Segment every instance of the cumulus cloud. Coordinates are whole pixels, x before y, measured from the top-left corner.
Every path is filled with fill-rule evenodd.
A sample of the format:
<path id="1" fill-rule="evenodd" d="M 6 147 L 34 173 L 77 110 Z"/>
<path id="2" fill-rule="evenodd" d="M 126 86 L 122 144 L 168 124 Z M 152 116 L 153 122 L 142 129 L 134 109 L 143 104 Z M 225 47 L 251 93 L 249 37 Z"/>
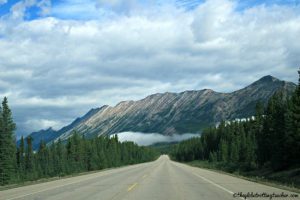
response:
<path id="1" fill-rule="evenodd" d="M 24 10 L 33 5 L 42 2 L 41 6 L 50 6 L 48 1 L 37 1 L 31 0 L 18 3 L 12 9 L 10 17 L 0 17 L 0 96 L 8 96 L 20 131 L 35 131 L 26 126 L 26 121 L 34 120 L 42 126 L 47 126 L 38 119 L 70 122 L 93 107 L 98 107 L 104 104 L 113 105 L 122 100 L 136 100 L 156 92 L 178 92 L 187 90 L 208 88 L 223 92 L 229 92 L 245 86 L 265 75 L 270 74 L 282 79 L 296 82 L 297 77 L 295 73 L 300 62 L 300 43 L 296 42 L 300 34 L 300 6 L 261 5 L 237 11 L 238 1 L 222 0 L 209 0 L 199 5 L 196 9 L 187 11 L 175 6 L 157 5 L 152 10 L 144 8 L 139 12 L 133 12 L 129 15 L 120 14 L 111 18 L 102 18 L 101 9 L 97 8 L 95 1 L 72 0 L 74 7 L 60 4 L 52 7 L 51 11 L 54 15 L 33 20 L 24 20 Z M 60 18 L 65 11 L 74 9 L 73 15 L 80 7 L 83 9 L 78 12 L 84 15 L 90 10 L 92 14 L 88 18 L 74 19 Z M 126 1 L 110 1 L 112 7 L 121 5 Z M 109 1 L 101 1 L 103 5 Z"/>
<path id="2" fill-rule="evenodd" d="M 155 12 L 166 5 L 170 6 L 171 5 L 175 3 L 177 1 L 171 0 L 154 0 L 156 1 L 150 0 L 97 0 L 96 8 L 103 8 L 116 13 L 126 15 L 139 14 L 143 13 L 144 14 L 150 10 L 156 10 L 153 12 Z M 189 2 L 189 0 L 188 1 L 185 2 Z"/>
<path id="3" fill-rule="evenodd" d="M 223 31 L 232 27 L 225 27 L 233 24 L 228 21 L 231 21 L 233 16 L 236 17 L 234 13 L 235 5 L 232 1 L 216 0 L 211 0 L 206 3 L 200 5 L 197 9 L 194 16 L 195 16 L 192 25 L 192 30 L 194 34 L 196 41 L 201 43 L 205 42 L 209 42 L 212 40 L 218 40 L 216 46 L 220 45 L 219 43 L 227 41 L 222 41 L 222 35 L 224 38 L 227 31 L 223 33 Z"/>
<path id="4" fill-rule="evenodd" d="M 10 13 L 4 16 L 6 17 L 2 18 L 7 21 L 5 22 L 12 21 L 17 21 L 22 22 L 23 19 L 27 17 L 31 17 L 29 15 L 33 13 L 27 12 L 29 8 L 35 7 L 38 9 L 38 13 L 35 14 L 38 14 L 40 16 L 46 16 L 50 14 L 51 10 L 51 0 L 20 0 L 13 4 L 10 9 Z M 6 2 L 2 0 L 5 4 Z M 0 1 L 0 6 L 1 4 L 1 0 Z"/>
<path id="5" fill-rule="evenodd" d="M 124 11 L 128 11 L 131 8 L 138 5 L 139 1 L 137 0 L 98 0 L 98 2 L 97 6 L 102 7 L 107 7 L 115 10 L 116 11 L 120 11 L 120 10 Z"/>
<path id="6" fill-rule="evenodd" d="M 25 122 L 25 125 L 35 130 L 40 130 L 46 127 L 51 127 L 55 129 L 56 129 L 60 128 L 63 124 L 62 125 L 60 121 L 59 121 L 44 119 L 29 119 L 29 120 Z"/>
<path id="7" fill-rule="evenodd" d="M 51 14 L 51 0 L 41 0 L 41 1 L 37 3 L 37 5 L 40 9 L 39 15 L 42 16 L 47 16 Z"/>
<path id="8" fill-rule="evenodd" d="M 7 3 L 7 0 L 0 0 L 0 5 Z"/>
<path id="9" fill-rule="evenodd" d="M 157 143 L 164 142 L 177 142 L 189 139 L 195 137 L 200 137 L 200 135 L 198 134 L 193 134 L 189 133 L 180 135 L 177 134 L 169 136 L 162 135 L 157 133 L 149 133 L 131 132 L 123 132 L 117 134 L 119 139 L 119 141 L 123 142 L 126 141 L 130 141 L 134 142 L 139 145 L 146 146 Z"/>

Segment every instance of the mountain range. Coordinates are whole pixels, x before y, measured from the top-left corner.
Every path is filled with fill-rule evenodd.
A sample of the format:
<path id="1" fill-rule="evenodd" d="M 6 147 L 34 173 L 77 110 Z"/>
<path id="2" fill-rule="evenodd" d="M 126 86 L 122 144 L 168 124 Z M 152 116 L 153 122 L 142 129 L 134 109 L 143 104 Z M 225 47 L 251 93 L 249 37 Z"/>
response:
<path id="1" fill-rule="evenodd" d="M 71 136 L 75 129 L 80 135 L 84 134 L 86 138 L 90 138 L 102 135 L 109 135 L 129 131 L 133 132 L 152 133 L 159 133 L 164 135 L 168 135 L 190 133 L 198 133 L 205 128 L 223 120 L 232 120 L 238 118 L 243 118 L 253 116 L 256 103 L 260 101 L 266 104 L 269 98 L 275 93 L 281 91 L 285 95 L 289 95 L 297 88 L 295 83 L 283 81 L 271 76 L 266 76 L 242 89 L 229 93 L 220 93 L 209 89 L 185 91 L 180 93 L 169 93 L 171 92 L 153 94 L 143 99 L 136 101 L 122 101 L 113 107 L 106 105 L 99 108 L 92 109 L 85 115 L 75 120 L 70 124 L 57 131 L 51 128 L 29 134 L 33 139 L 33 145 L 36 150 L 41 140 L 43 140 L 47 143 L 60 139 L 64 141 Z"/>

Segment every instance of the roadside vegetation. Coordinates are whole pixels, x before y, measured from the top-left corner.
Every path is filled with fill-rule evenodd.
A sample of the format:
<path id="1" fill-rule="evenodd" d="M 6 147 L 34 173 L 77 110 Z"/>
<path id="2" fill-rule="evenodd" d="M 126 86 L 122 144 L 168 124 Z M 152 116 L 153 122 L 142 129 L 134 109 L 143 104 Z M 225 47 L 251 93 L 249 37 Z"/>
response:
<path id="1" fill-rule="evenodd" d="M 243 121 L 239 120 L 230 122 L 222 122 L 219 126 L 206 129 L 202 134 L 201 138 L 194 138 L 181 142 L 172 149 L 171 154 L 172 159 L 182 162 L 190 162 L 194 161 L 198 166 L 222 170 L 228 172 L 250 177 L 256 177 L 259 179 L 270 180 L 288 185 L 292 187 L 300 188 L 300 71 L 299 74 L 299 83 L 297 88 L 291 97 L 287 97 L 278 91 L 269 101 L 267 105 L 257 104 L 255 117 Z"/>
<path id="2" fill-rule="evenodd" d="M 38 151 L 34 152 L 33 150 L 31 137 L 27 137 L 25 142 L 22 136 L 20 144 L 17 148 L 14 133 L 16 127 L 12 118 L 12 114 L 8 104 L 7 98 L 4 98 L 0 111 L 0 185 L 4 185 L 20 183 L 53 177 L 60 177 L 90 171 L 99 170 L 107 168 L 117 167 L 155 160 L 158 156 L 158 152 L 151 148 L 138 146 L 132 142 L 120 142 L 117 136 L 109 137 L 99 137 L 92 139 L 86 139 L 75 132 L 72 135 L 67 141 L 63 142 L 59 140 L 49 145 L 41 141 Z"/>
<path id="3" fill-rule="evenodd" d="M 256 182 L 275 187 L 291 191 L 300 193 L 299 181 L 300 179 L 299 168 L 289 169 L 284 170 L 280 171 L 274 171 L 270 168 L 263 168 L 249 171 L 233 170 L 228 170 L 227 166 L 222 162 L 216 162 L 212 163 L 207 160 L 195 160 L 188 162 L 183 162 L 191 166 L 196 167 L 207 169 L 221 173 L 224 173 L 236 177 L 251 181 Z"/>

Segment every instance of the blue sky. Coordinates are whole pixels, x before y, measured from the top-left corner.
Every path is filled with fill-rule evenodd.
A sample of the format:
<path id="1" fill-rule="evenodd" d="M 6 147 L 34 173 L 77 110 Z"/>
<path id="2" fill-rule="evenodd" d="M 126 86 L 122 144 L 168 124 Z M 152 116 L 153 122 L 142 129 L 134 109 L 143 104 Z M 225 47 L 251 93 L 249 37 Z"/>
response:
<path id="1" fill-rule="evenodd" d="M 158 0 L 65 0 L 61 1 L 39 0 L 0 0 L 0 98 L 7 96 L 17 124 L 17 136 L 26 135 L 33 131 L 51 127 L 58 129 L 86 113 L 89 109 L 106 105 L 114 105 L 123 100 L 137 100 L 154 93 L 163 92 L 179 92 L 187 90 L 198 90 L 206 88 L 221 92 L 229 92 L 242 88 L 262 77 L 269 74 L 287 81 L 297 82 L 297 71 L 300 61 L 300 6 L 298 0 L 243 0 L 238 1 L 230 0 Z"/>
<path id="2" fill-rule="evenodd" d="M 63 19 L 91 19 L 95 16 L 93 12 L 99 12 L 99 1 L 95 0 L 50 0 L 50 6 L 53 12 L 48 13 L 46 16 L 51 16 Z M 269 6 L 277 5 L 294 6 L 299 4 L 300 0 L 239 0 L 237 6 L 236 10 L 242 11 L 246 9 L 260 5 L 264 5 Z M 155 4 L 169 4 L 187 10 L 192 10 L 204 2 L 204 0 L 164 0 L 166 1 L 156 0 L 158 1 L 151 1 L 151 5 L 155 2 Z M 45 15 L 41 15 L 41 8 L 35 4 L 43 1 L 37 0 L 33 5 L 26 8 L 25 15 L 25 20 L 33 20 L 38 18 L 45 17 Z M 2 0 L 2 5 L 0 5 L 0 16 L 3 16 L 9 14 L 11 9 L 16 3 L 21 2 L 18 0 Z M 117 12 L 121 13 L 127 9 L 124 5 L 118 8 Z M 148 4 L 147 0 L 139 0 L 139 4 Z M 102 8 L 107 10 L 111 9 L 111 7 L 102 5 Z M 59 12 L 66 9 L 64 8 L 68 8 L 70 10 L 67 12 Z M 29 2 L 33 0 L 27 0 Z"/>

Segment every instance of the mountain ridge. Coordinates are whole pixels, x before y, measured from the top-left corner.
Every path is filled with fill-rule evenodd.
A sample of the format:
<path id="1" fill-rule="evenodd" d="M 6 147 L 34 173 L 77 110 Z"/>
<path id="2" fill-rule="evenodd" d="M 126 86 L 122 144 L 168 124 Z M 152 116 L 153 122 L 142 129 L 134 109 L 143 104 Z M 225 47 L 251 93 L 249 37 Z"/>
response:
<path id="1" fill-rule="evenodd" d="M 46 142 L 56 141 L 59 139 L 65 140 L 71 135 L 73 130 L 77 130 L 81 134 L 89 138 L 101 135 L 109 135 L 121 132 L 129 131 L 149 133 L 160 133 L 164 135 L 181 134 L 189 132 L 199 132 L 204 128 L 217 122 L 223 120 L 230 120 L 236 118 L 241 118 L 248 117 L 254 114 L 254 108 L 257 101 L 262 101 L 264 104 L 275 92 L 282 91 L 285 95 L 289 95 L 296 88 L 296 84 L 280 80 L 272 76 L 267 75 L 249 85 L 244 88 L 228 93 L 217 92 L 211 89 L 193 90 L 189 90 L 178 93 L 169 92 L 152 94 L 142 99 L 135 101 L 131 100 L 127 101 L 122 101 L 114 106 L 105 105 L 99 108 L 92 109 L 82 117 L 78 118 L 68 125 L 57 131 L 49 133 L 55 137 Z"/>

